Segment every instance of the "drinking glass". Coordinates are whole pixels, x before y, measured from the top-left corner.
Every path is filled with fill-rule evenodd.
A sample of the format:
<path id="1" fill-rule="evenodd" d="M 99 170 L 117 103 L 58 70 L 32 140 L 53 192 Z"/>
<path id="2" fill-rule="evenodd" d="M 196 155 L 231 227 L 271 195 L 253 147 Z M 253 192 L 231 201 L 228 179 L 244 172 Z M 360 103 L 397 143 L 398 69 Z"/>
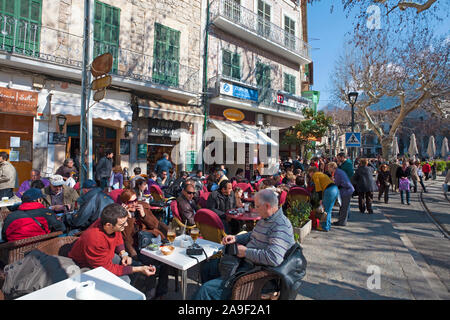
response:
<path id="1" fill-rule="evenodd" d="M 194 228 L 190 231 L 190 235 L 192 239 L 194 242 L 194 246 L 196 245 L 196 241 L 199 236 L 199 230 L 198 228 Z"/>
<path id="2" fill-rule="evenodd" d="M 174 229 L 169 229 L 167 233 L 167 240 L 169 241 L 172 246 L 176 237 L 176 233 Z"/>

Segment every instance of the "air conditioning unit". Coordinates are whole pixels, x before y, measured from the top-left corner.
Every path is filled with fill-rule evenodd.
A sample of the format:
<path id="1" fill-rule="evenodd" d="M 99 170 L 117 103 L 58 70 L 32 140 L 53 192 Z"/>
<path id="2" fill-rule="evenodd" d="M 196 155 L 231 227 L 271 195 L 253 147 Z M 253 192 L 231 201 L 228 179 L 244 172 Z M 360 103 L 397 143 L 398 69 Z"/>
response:
<path id="1" fill-rule="evenodd" d="M 256 125 L 259 126 L 263 126 L 264 124 L 264 115 L 262 114 L 256 114 Z"/>

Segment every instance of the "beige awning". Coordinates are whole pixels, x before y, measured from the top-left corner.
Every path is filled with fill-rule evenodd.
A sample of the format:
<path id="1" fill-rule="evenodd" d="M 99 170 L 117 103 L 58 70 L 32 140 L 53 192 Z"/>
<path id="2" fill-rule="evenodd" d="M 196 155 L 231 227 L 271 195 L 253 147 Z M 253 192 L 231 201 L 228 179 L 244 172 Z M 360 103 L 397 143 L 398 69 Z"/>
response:
<path id="1" fill-rule="evenodd" d="M 138 99 L 139 113 L 139 117 L 143 117 L 152 118 L 174 121 L 196 123 L 194 122 L 203 123 L 204 120 L 203 108 L 195 106 L 189 106 L 172 103 L 156 101 L 152 100 Z"/>

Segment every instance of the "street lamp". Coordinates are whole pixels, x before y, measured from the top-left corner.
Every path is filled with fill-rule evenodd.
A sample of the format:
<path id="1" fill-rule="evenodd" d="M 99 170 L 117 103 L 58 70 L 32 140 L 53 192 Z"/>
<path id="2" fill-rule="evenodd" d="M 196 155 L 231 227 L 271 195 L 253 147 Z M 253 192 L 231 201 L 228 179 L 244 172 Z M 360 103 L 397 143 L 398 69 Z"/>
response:
<path id="1" fill-rule="evenodd" d="M 125 137 L 128 137 L 129 135 L 132 131 L 132 123 L 128 122 L 125 126 Z"/>
<path id="2" fill-rule="evenodd" d="M 59 115 L 57 117 L 57 121 L 59 126 L 59 130 L 61 134 L 62 132 L 62 131 L 67 119 L 64 115 Z"/>
<path id="3" fill-rule="evenodd" d="M 348 98 L 351 105 L 351 114 L 352 118 L 351 125 L 351 129 L 352 135 L 354 132 L 354 124 L 355 126 L 354 117 L 354 106 L 358 98 L 358 92 L 351 92 L 348 94 Z M 353 163 L 354 160 L 354 149 L 352 146 L 351 159 Z"/>

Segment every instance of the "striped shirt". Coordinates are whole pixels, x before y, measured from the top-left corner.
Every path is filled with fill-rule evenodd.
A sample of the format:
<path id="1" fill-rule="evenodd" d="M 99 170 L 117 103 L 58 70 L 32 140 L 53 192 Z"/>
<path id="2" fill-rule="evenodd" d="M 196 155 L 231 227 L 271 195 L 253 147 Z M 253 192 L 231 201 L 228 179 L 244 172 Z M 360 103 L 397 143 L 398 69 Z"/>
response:
<path id="1" fill-rule="evenodd" d="M 269 218 L 259 220 L 252 232 L 236 236 L 237 243 L 244 245 L 247 247 L 245 258 L 255 264 L 271 266 L 278 266 L 283 262 L 285 253 L 295 244 L 293 229 L 291 223 L 284 214 L 281 208 Z"/>

